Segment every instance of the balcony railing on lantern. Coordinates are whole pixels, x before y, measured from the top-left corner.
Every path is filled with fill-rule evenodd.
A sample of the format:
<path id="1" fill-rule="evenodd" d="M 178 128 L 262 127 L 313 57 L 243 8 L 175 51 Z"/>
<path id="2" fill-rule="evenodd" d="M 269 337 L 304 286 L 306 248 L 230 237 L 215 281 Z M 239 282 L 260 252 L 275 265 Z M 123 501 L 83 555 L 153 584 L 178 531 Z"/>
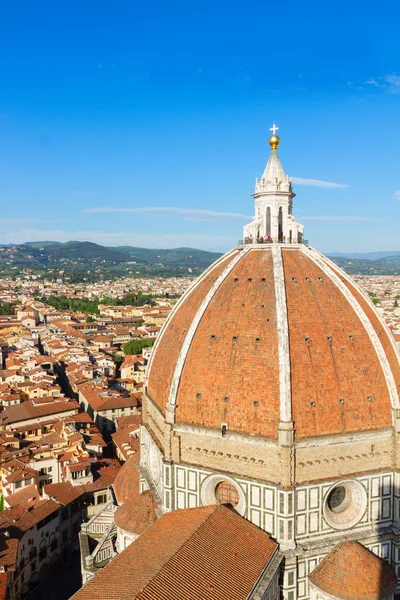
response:
<path id="1" fill-rule="evenodd" d="M 300 233 L 297 238 L 287 238 L 287 240 L 284 236 L 277 238 L 273 238 L 270 236 L 260 236 L 256 238 L 248 237 L 244 238 L 243 240 L 239 240 L 238 245 L 257 244 L 270 244 L 274 243 L 289 244 L 303 244 L 308 246 L 308 240 L 305 240 L 303 236 Z"/>

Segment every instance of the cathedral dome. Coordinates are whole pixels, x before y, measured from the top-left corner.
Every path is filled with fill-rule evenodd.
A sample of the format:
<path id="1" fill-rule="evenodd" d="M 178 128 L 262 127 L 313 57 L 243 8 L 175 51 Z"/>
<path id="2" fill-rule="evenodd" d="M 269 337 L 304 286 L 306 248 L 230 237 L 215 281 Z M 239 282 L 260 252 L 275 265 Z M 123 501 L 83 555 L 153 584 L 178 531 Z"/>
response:
<path id="1" fill-rule="evenodd" d="M 175 422 L 219 430 L 225 425 L 229 431 L 277 439 L 279 422 L 293 422 L 294 439 L 388 428 L 392 426 L 392 408 L 398 408 L 398 391 L 400 384 L 400 366 L 393 340 L 370 301 L 353 281 L 330 260 L 304 244 L 272 244 L 241 245 L 218 260 L 193 284 L 177 305 L 164 326 L 155 347 L 148 374 L 147 395 L 163 413 L 173 406 L 175 413 Z"/>

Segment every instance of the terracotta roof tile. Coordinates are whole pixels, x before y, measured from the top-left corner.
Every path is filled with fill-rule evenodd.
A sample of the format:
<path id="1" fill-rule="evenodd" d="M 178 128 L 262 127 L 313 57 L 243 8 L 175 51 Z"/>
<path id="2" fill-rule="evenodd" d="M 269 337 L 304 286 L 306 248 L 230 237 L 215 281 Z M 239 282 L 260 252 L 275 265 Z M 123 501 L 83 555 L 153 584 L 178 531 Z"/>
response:
<path id="1" fill-rule="evenodd" d="M 140 493 L 139 473 L 136 466 L 139 459 L 139 451 L 137 454 L 128 459 L 121 469 L 116 478 L 113 488 L 120 506 L 115 513 L 114 517 L 116 525 L 127 532 L 134 533 L 140 535 L 157 520 L 156 510 L 157 506 L 155 501 L 151 492 L 147 491 Z"/>
<path id="2" fill-rule="evenodd" d="M 350 303 L 333 280 L 327 275 L 302 251 L 283 250 L 288 315 L 292 393 L 292 414 L 295 425 L 296 438 L 367 430 L 392 426 L 391 403 L 382 367 L 369 335 Z"/>
<path id="3" fill-rule="evenodd" d="M 209 301 L 196 328 L 185 358 L 176 395 L 176 421 L 220 430 L 221 423 L 228 423 L 228 430 L 277 438 L 280 404 L 277 316 L 272 248 L 254 248 L 242 256 Z M 292 415 L 296 438 L 374 430 L 392 426 L 390 395 L 380 357 L 375 349 L 373 339 L 360 318 L 356 307 L 343 292 L 332 274 L 322 269 L 303 248 L 282 248 L 282 254 L 288 318 Z M 203 278 L 180 304 L 165 327 L 154 351 L 148 378 L 147 390 L 150 397 L 164 411 L 169 398 L 173 373 L 188 330 L 212 283 Z M 387 334 L 374 310 L 362 297 L 355 285 L 345 283 L 362 306 L 383 345 L 396 381 L 400 383 L 400 365 Z M 222 263 L 218 263 L 209 272 L 208 277 L 215 276 Z"/>
<path id="4" fill-rule="evenodd" d="M 73 596 L 73 600 L 157 600 L 227 600 L 245 600 L 277 549 L 277 545 L 268 534 L 224 506 L 208 506 L 200 508 L 181 510 L 167 513 L 110 563 Z"/>
<path id="5" fill-rule="evenodd" d="M 328 554 L 314 570 L 309 577 L 310 582 L 326 594 L 342 600 L 382 600 L 390 596 L 396 588 L 397 582 L 397 577 L 393 569 L 385 562 L 356 541 L 347 541 L 336 545 L 332 551 Z"/>
<path id="6" fill-rule="evenodd" d="M 253 251 L 241 259 L 217 291 L 205 312 L 197 329 L 187 356 L 178 390 L 176 416 L 177 422 L 185 422 L 220 429 L 222 422 L 227 422 L 230 431 L 243 431 L 243 425 L 248 433 L 277 438 L 279 417 L 279 372 L 275 292 L 271 251 Z"/>
<path id="7" fill-rule="evenodd" d="M 69 482 L 60 482 L 62 483 L 57 483 L 45 485 L 43 489 L 45 495 L 53 499 L 63 505 L 67 505 L 73 501 L 84 493 L 85 493 L 85 485 L 80 485 L 74 486 Z"/>
<path id="8" fill-rule="evenodd" d="M 233 257 L 231 256 L 218 262 L 211 270 L 201 277 L 197 285 L 187 293 L 186 297 L 172 316 L 164 333 L 157 346 L 157 350 L 154 354 L 151 367 L 151 377 L 148 384 L 148 393 L 164 412 L 177 360 L 188 329 L 201 303 L 216 280 Z"/>

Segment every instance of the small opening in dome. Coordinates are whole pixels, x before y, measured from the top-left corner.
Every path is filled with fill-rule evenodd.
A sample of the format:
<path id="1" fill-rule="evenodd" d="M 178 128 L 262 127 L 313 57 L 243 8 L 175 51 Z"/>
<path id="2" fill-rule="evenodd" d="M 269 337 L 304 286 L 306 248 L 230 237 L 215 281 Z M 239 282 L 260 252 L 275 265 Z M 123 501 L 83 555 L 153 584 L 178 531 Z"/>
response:
<path id="1" fill-rule="evenodd" d="M 316 402 L 312 401 L 310 404 L 311 407 L 315 408 L 316 406 Z"/>
<path id="2" fill-rule="evenodd" d="M 340 404 L 343 405 L 345 404 L 343 403 L 345 403 L 343 398 L 340 398 L 339 401 Z"/>
<path id="3" fill-rule="evenodd" d="M 201 397 L 201 393 L 196 393 L 196 399 L 200 399 Z"/>
<path id="4" fill-rule="evenodd" d="M 229 402 L 229 397 L 224 397 L 224 402 Z"/>
<path id="5" fill-rule="evenodd" d="M 252 278 L 248 278 L 248 281 L 251 282 L 252 280 Z"/>
<path id="6" fill-rule="evenodd" d="M 332 336 L 327 336 L 327 340 L 329 343 L 332 342 Z"/>
<path id="7" fill-rule="evenodd" d="M 261 281 L 265 282 L 266 280 L 267 279 L 263 277 L 261 280 Z"/>
<path id="8" fill-rule="evenodd" d="M 304 279 L 308 282 L 310 282 L 311 281 L 309 277 L 307 277 Z"/>
<path id="9" fill-rule="evenodd" d="M 237 336 L 234 336 L 232 339 L 233 342 L 237 342 L 237 338 L 238 340 Z"/>
<path id="10" fill-rule="evenodd" d="M 254 401 L 253 404 L 254 406 L 258 406 L 259 402 L 258 401 Z"/>
<path id="11" fill-rule="evenodd" d="M 338 486 L 330 493 L 327 501 L 329 509 L 334 513 L 340 513 L 347 509 L 351 502 L 352 497 L 350 492 L 343 486 Z"/>
<path id="12" fill-rule="evenodd" d="M 367 396 L 367 400 L 368 402 L 372 402 L 372 396 Z"/>
<path id="13" fill-rule="evenodd" d="M 297 281 L 295 277 L 292 277 L 292 281 L 296 282 Z"/>
<path id="14" fill-rule="evenodd" d="M 215 340 L 216 338 L 216 336 L 214 335 L 209 336 L 211 337 L 211 340 Z"/>
<path id="15" fill-rule="evenodd" d="M 304 339 L 306 343 L 309 343 L 310 342 L 310 338 L 307 336 L 305 336 Z"/>
<path id="16" fill-rule="evenodd" d="M 318 277 L 318 281 L 323 282 L 323 278 L 322 277 Z"/>
<path id="17" fill-rule="evenodd" d="M 349 335 L 349 338 L 352 342 L 354 339 L 353 335 Z"/>
<path id="18" fill-rule="evenodd" d="M 238 278 L 236 278 L 238 277 L 234 278 L 234 282 L 238 282 Z"/>
<path id="19" fill-rule="evenodd" d="M 259 343 L 260 342 L 260 338 L 257 337 L 255 341 L 257 342 L 255 343 Z"/>
<path id="20" fill-rule="evenodd" d="M 227 481 L 222 481 L 216 486 L 215 491 L 215 496 L 218 503 L 223 504 L 229 504 L 234 507 L 238 505 L 240 500 L 239 493 L 237 489 L 234 485 Z"/>

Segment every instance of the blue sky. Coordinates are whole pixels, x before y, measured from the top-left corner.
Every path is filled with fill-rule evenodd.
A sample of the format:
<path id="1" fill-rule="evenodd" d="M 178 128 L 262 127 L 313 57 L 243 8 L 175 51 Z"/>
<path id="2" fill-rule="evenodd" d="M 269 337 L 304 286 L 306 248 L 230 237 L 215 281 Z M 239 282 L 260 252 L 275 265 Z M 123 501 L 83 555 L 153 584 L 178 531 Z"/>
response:
<path id="1" fill-rule="evenodd" d="M 389 0 L 380 4 L 367 0 L 282 2 L 219 0 L 152 2 L 74 0 L 40 1 L 3 2 L 0 8 L 0 243 L 40 240 L 90 240 L 106 245 L 127 244 L 150 247 L 188 246 L 224 251 L 235 245 L 253 209 L 254 182 L 262 173 L 269 154 L 268 129 L 276 120 L 281 138 L 280 156 L 286 172 L 297 180 L 294 214 L 305 226 L 306 238 L 321 251 L 400 250 L 400 35 L 400 2 Z"/>

